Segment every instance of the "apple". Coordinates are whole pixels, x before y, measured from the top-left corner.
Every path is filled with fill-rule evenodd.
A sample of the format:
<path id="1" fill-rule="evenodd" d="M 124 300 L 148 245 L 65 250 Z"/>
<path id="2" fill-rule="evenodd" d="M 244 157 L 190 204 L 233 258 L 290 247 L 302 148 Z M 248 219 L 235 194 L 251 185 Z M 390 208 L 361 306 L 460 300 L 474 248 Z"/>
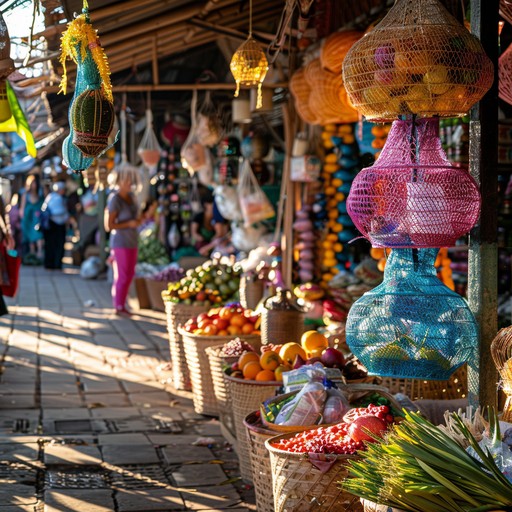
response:
<path id="1" fill-rule="evenodd" d="M 218 328 L 218 330 L 225 330 L 230 324 L 229 325 L 229 320 L 221 318 L 215 318 L 214 320 L 213 318 L 212 324 Z"/>
<path id="2" fill-rule="evenodd" d="M 338 350 L 334 348 L 330 347 L 323 351 L 321 358 L 322 363 L 326 366 L 332 368 L 337 368 L 342 369 L 345 364 L 345 359 L 343 354 Z"/>
<path id="3" fill-rule="evenodd" d="M 208 320 L 209 318 L 208 313 L 202 313 L 198 315 L 196 320 L 198 324 L 202 321 L 204 320 Z"/>

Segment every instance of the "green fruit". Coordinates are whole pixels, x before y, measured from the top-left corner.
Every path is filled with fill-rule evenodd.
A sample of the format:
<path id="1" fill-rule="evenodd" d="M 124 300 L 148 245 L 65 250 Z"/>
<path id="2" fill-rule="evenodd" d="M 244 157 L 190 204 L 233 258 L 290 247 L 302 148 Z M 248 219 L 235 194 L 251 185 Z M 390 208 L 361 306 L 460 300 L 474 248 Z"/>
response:
<path id="1" fill-rule="evenodd" d="M 402 348 L 396 345 L 391 344 L 380 347 L 372 353 L 372 358 L 377 359 L 393 359 L 405 361 L 410 359 L 408 353 Z"/>
<path id="2" fill-rule="evenodd" d="M 426 348 L 424 347 L 419 350 L 418 354 L 420 359 L 427 360 L 436 364 L 443 370 L 449 370 L 451 366 L 450 362 L 440 353 L 436 349 L 432 348 Z"/>

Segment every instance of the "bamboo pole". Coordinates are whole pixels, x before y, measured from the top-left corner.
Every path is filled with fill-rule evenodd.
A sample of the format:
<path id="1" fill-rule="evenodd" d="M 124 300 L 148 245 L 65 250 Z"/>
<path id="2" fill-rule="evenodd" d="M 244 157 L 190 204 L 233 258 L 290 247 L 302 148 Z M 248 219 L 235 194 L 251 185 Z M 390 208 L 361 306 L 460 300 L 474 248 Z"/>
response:
<path id="1" fill-rule="evenodd" d="M 152 66 L 153 84 L 155 85 L 159 85 L 159 75 L 158 66 L 157 45 L 157 40 L 156 35 L 153 39 L 152 52 Z"/>

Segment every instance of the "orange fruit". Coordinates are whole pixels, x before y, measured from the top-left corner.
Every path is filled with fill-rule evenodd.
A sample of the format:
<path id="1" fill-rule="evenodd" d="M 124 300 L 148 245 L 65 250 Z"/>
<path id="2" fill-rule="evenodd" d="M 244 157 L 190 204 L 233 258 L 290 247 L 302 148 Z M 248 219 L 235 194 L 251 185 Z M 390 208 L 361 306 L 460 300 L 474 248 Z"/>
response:
<path id="1" fill-rule="evenodd" d="M 247 363 L 252 362 L 259 362 L 259 355 L 254 352 L 244 352 L 239 358 L 238 363 L 240 371 L 241 369 L 242 371 L 244 367 Z"/>
<path id="2" fill-rule="evenodd" d="M 263 369 L 256 374 L 255 380 L 260 381 L 271 381 L 275 380 L 274 371 L 267 369 Z"/>
<path id="3" fill-rule="evenodd" d="M 270 350 L 264 352 L 260 357 L 260 363 L 261 367 L 265 370 L 269 370 L 274 371 L 282 362 L 282 361 L 278 353 L 274 351 Z"/>
<path id="4" fill-rule="evenodd" d="M 297 355 L 300 355 L 304 360 L 308 359 L 305 351 L 298 343 L 290 342 L 283 345 L 280 350 L 279 353 L 280 358 L 286 363 L 292 365 Z"/>
<path id="5" fill-rule="evenodd" d="M 324 349 L 329 347 L 328 339 L 322 334 L 314 330 L 304 332 L 301 338 L 301 343 L 302 347 L 307 353 L 311 353 L 320 349 Z"/>
<path id="6" fill-rule="evenodd" d="M 281 365 L 276 368 L 274 372 L 274 376 L 275 380 L 281 382 L 283 381 L 283 377 L 282 375 L 283 373 L 291 370 L 291 366 L 287 365 Z"/>
<path id="7" fill-rule="evenodd" d="M 237 326 L 233 325 L 229 325 L 226 330 L 227 330 L 228 334 L 233 335 L 237 335 L 241 334 L 241 329 Z"/>
<path id="8" fill-rule="evenodd" d="M 244 324 L 241 329 L 242 334 L 250 334 L 253 332 L 254 328 L 253 324 L 250 322 L 245 324 Z"/>
<path id="9" fill-rule="evenodd" d="M 246 320 L 243 315 L 239 313 L 235 313 L 231 318 L 230 321 L 230 325 L 234 326 L 241 327 L 246 323 Z"/>
<path id="10" fill-rule="evenodd" d="M 259 372 L 262 371 L 262 368 L 258 361 L 248 361 L 244 366 L 242 370 L 243 376 L 247 379 L 254 380 Z"/>

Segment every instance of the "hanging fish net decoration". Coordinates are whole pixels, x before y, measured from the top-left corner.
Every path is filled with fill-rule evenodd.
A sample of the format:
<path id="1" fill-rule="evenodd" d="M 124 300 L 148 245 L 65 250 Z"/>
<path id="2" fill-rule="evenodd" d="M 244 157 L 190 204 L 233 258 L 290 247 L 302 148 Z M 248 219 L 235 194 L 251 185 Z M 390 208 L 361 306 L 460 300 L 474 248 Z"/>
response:
<path id="1" fill-rule="evenodd" d="M 161 147 L 153 128 L 153 116 L 151 110 L 147 108 L 146 113 L 146 128 L 140 143 L 138 147 L 137 152 L 143 163 L 149 170 L 152 175 L 156 173 L 157 167 L 161 157 Z"/>
<path id="2" fill-rule="evenodd" d="M 69 23 L 67 30 L 62 34 L 61 47 L 62 52 L 60 59 L 64 71 L 60 86 L 60 92 L 66 93 L 67 87 L 67 76 L 66 63 L 67 59 L 73 60 L 77 66 L 77 75 L 74 94 L 69 109 L 70 134 L 63 143 L 63 157 L 65 164 L 78 173 L 86 169 L 91 165 L 93 157 L 98 157 L 109 148 L 108 138 L 114 125 L 114 109 L 109 65 L 104 51 L 100 44 L 96 31 L 92 26 L 90 22 L 87 0 L 84 0 L 82 14 Z"/>
<path id="3" fill-rule="evenodd" d="M 501 17 L 505 19 L 508 23 L 512 24 L 512 5 L 509 0 L 500 0 L 499 7 L 499 13 Z"/>
<path id="4" fill-rule="evenodd" d="M 248 39 L 236 50 L 232 57 L 230 64 L 230 69 L 236 82 L 235 98 L 239 95 L 240 86 L 254 87 L 258 86 L 258 92 L 256 108 L 258 109 L 262 107 L 262 99 L 261 88 L 269 67 L 267 59 L 265 54 L 256 40 L 250 34 Z"/>
<path id="5" fill-rule="evenodd" d="M 421 119 L 405 121 L 394 121 L 385 145 L 378 160 L 373 166 L 360 171 L 354 180 L 347 201 L 347 210 L 357 228 L 375 247 L 403 248 L 410 247 L 421 248 L 454 246 L 457 239 L 469 231 L 478 219 L 480 208 L 480 194 L 477 184 L 465 169 L 453 166 L 448 160 L 442 148 L 438 133 L 438 119 Z"/>
<path id="6" fill-rule="evenodd" d="M 485 53 L 479 40 L 454 18 L 438 0 L 398 0 L 381 22 L 350 49 L 343 62 L 343 79 L 351 101 L 355 108 L 369 120 L 378 121 L 389 121 L 405 115 L 453 117 L 465 115 L 472 106 L 482 98 L 493 82 L 493 64 Z"/>
<path id="7" fill-rule="evenodd" d="M 478 341 L 478 326 L 465 300 L 438 280 L 434 264 L 438 249 L 393 249 L 385 267 L 383 283 L 365 294 L 352 305 L 346 322 L 346 338 L 349 348 L 372 374 L 391 377 L 436 380 L 447 380 L 454 371 L 466 362 L 473 366 L 477 365 Z"/>

